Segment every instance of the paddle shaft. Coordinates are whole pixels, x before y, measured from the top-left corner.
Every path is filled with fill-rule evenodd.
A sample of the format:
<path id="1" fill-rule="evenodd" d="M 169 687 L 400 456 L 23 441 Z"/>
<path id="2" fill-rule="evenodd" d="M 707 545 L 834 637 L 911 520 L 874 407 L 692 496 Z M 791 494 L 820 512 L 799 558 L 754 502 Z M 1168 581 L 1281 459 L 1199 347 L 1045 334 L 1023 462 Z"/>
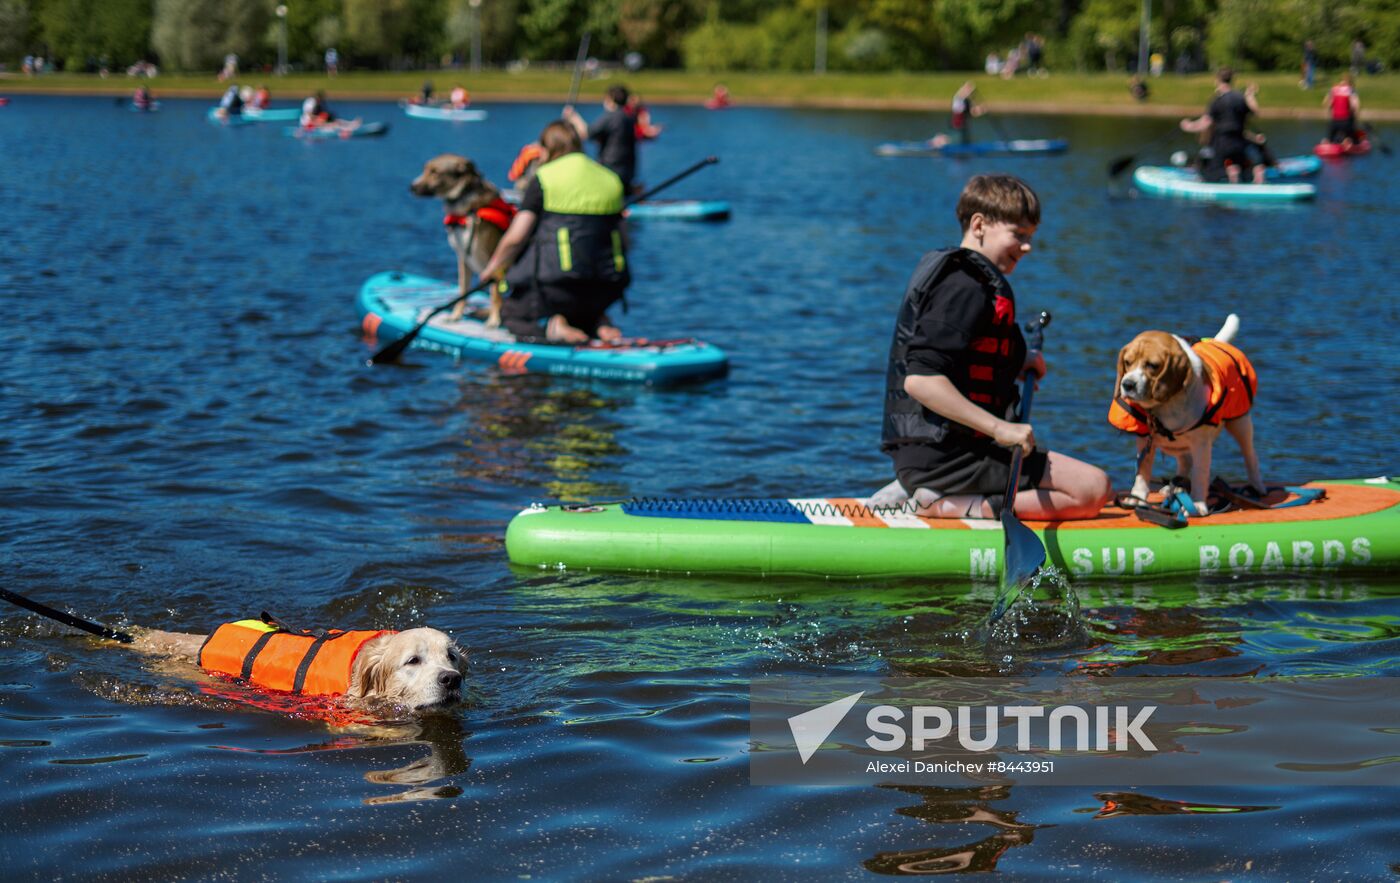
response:
<path id="1" fill-rule="evenodd" d="M 435 308 L 406 334 L 386 346 L 371 356 L 367 364 L 373 365 L 396 361 L 434 317 L 451 308 L 471 295 L 483 291 L 493 284 L 495 280 L 484 280 L 470 290 Z M 640 195 L 626 201 L 627 206 L 648 198 L 663 190 L 704 167 L 718 162 L 718 156 L 709 156 Z"/>
<path id="2" fill-rule="evenodd" d="M 1023 457 L 1023 449 L 1019 446 L 1013 451 L 1010 467 L 1010 475 L 1003 502 L 1003 512 L 1014 514 L 1014 501 L 1017 491 Z M 1022 385 L 1019 421 L 1023 423 L 1029 422 L 1035 387 L 1036 377 L 1028 371 Z M 1050 313 L 1042 312 L 1039 318 L 1029 326 L 1027 341 L 1029 350 L 1039 350 L 1043 344 L 1043 330 L 1050 320 Z"/>
<path id="3" fill-rule="evenodd" d="M 718 163 L 718 156 L 709 156 L 643 193 L 628 200 L 627 205 L 631 205 L 645 200 L 692 174 L 705 166 Z"/>
<path id="4" fill-rule="evenodd" d="M 1177 137 L 1180 133 L 1179 129 L 1174 129 L 1169 132 L 1140 148 L 1132 154 L 1120 157 L 1109 164 L 1109 177 L 1115 177 L 1120 174 L 1135 162 L 1138 155 L 1172 138 Z"/>
<path id="5" fill-rule="evenodd" d="M 88 621 L 2 588 L 0 588 L 0 598 L 30 611 L 97 636 L 125 643 L 131 643 L 135 640 L 131 635 L 99 624 Z"/>
<path id="6" fill-rule="evenodd" d="M 579 92 L 584 64 L 585 64 L 591 39 L 591 32 L 585 32 L 580 41 L 578 53 L 572 76 L 571 86 L 566 104 L 571 106 L 576 102 Z"/>

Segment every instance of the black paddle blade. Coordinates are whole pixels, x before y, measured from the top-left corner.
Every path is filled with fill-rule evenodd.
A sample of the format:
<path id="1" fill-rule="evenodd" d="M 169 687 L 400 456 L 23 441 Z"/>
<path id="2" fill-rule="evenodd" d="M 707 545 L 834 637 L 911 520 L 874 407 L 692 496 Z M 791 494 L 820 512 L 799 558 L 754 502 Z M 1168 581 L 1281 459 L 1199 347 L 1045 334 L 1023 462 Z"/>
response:
<path id="1" fill-rule="evenodd" d="M 1108 165 L 1108 173 L 1109 177 L 1116 177 L 1134 163 L 1136 156 L 1129 156 L 1121 157 Z"/>
<path id="2" fill-rule="evenodd" d="M 1037 535 L 1018 520 L 1011 511 L 1004 509 L 1001 516 L 1001 521 L 1005 539 L 1005 549 L 1001 583 L 995 599 L 991 616 L 992 623 L 998 621 L 1015 601 L 1045 563 L 1047 557 L 1045 547 Z"/>
<path id="3" fill-rule="evenodd" d="M 375 365 L 396 362 L 402 354 L 411 344 L 424 326 L 420 325 L 411 330 L 407 334 L 391 343 L 372 355 L 368 362 L 369 365 Z"/>

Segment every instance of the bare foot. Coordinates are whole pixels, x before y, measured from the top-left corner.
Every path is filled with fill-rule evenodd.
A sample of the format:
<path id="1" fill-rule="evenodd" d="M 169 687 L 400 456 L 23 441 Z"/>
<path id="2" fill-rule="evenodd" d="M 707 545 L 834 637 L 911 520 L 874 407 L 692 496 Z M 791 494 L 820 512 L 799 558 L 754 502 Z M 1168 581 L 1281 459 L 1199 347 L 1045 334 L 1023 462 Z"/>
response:
<path id="1" fill-rule="evenodd" d="M 571 325 L 561 315 L 555 314 L 549 321 L 546 328 L 546 338 L 551 341 L 566 343 L 586 343 L 589 339 L 587 334 Z"/>
<path id="2" fill-rule="evenodd" d="M 619 328 L 609 325 L 600 325 L 597 329 L 597 338 L 605 342 L 615 342 L 622 339 L 623 335 Z"/>

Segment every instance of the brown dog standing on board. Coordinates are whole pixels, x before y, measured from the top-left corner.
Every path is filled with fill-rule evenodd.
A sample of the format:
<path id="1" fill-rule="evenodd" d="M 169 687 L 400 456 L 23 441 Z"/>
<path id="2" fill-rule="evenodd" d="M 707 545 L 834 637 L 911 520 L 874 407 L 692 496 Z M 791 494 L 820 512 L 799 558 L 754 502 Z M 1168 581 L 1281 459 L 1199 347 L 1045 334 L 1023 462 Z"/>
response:
<path id="1" fill-rule="evenodd" d="M 488 263 L 515 212 L 515 208 L 504 202 L 499 190 L 480 174 L 473 162 L 466 157 L 454 154 L 443 154 L 426 161 L 421 174 L 410 185 L 411 192 L 417 196 L 441 198 L 445 212 L 444 223 L 449 244 L 457 258 L 459 294 L 465 295 L 469 290 L 471 277 Z M 490 307 L 485 322 L 488 327 L 500 326 L 501 294 L 492 286 L 490 290 Z M 466 303 L 464 299 L 456 305 L 450 317 L 454 321 L 462 317 Z"/>
<path id="2" fill-rule="evenodd" d="M 1211 482 L 1213 445 L 1222 427 L 1238 442 L 1245 464 L 1249 485 L 1262 495 L 1265 489 L 1254 444 L 1251 409 L 1257 389 L 1257 376 L 1248 358 L 1230 343 L 1239 328 L 1239 318 L 1231 313 L 1215 337 L 1192 343 L 1170 332 L 1144 331 L 1119 352 L 1115 392 L 1108 419 L 1116 428 L 1138 435 L 1138 463 L 1131 496 L 1146 501 L 1156 450 L 1176 457 L 1179 473 L 1189 477 L 1198 515 L 1207 515 L 1206 495 Z"/>

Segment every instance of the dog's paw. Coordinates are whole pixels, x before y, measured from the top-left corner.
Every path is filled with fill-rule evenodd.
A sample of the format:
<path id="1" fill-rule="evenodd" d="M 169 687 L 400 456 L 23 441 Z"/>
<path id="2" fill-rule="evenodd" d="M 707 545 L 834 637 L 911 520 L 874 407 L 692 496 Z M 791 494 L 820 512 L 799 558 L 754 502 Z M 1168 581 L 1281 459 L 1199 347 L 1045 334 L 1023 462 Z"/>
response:
<path id="1" fill-rule="evenodd" d="M 1193 501 L 1193 505 L 1196 517 L 1206 517 L 1210 515 L 1210 509 L 1207 502 L 1201 501 Z"/>

